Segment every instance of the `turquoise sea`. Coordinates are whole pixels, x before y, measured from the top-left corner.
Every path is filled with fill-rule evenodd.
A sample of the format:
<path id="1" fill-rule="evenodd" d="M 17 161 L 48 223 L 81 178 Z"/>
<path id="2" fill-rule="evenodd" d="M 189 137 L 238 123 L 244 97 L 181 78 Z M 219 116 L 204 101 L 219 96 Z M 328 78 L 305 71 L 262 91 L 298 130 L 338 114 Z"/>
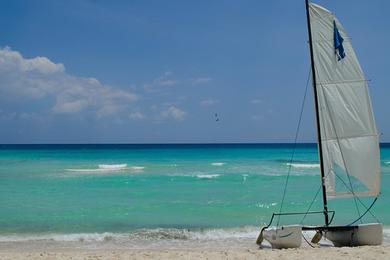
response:
<path id="1" fill-rule="evenodd" d="M 260 225 L 268 223 L 273 212 L 279 211 L 293 146 L 292 144 L 191 144 L 127 145 L 108 144 L 104 145 L 0 145 L 0 241 L 49 240 L 84 242 L 93 241 L 114 243 L 141 244 L 145 241 L 189 241 L 246 239 L 251 242 L 256 237 Z M 315 199 L 320 183 L 316 144 L 299 144 L 293 162 L 283 210 L 289 212 L 306 211 L 313 201 L 312 210 L 321 210 L 322 204 L 321 192 Z M 385 226 L 385 239 L 390 237 L 390 144 L 381 144 L 382 193 L 371 211 Z M 353 199 L 329 200 L 329 208 L 336 211 L 333 224 L 348 224 L 357 218 L 358 212 Z M 304 224 L 323 224 L 323 215 L 306 216 Z M 282 218 L 280 223 L 291 223 L 303 220 L 300 216 L 292 218 Z M 366 214 L 364 221 L 376 221 L 372 214 Z M 369 206 L 373 198 L 362 198 L 362 202 Z M 364 206 L 359 206 L 359 213 L 365 212 Z"/>

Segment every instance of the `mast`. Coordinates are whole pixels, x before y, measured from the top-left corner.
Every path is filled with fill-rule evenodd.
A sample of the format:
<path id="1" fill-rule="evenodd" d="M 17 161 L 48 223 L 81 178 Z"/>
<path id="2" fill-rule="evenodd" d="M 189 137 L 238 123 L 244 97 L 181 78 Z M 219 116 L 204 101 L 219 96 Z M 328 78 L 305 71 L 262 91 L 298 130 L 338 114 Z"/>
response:
<path id="1" fill-rule="evenodd" d="M 317 132 L 317 139 L 319 154 L 321 181 L 322 186 L 323 204 L 325 221 L 325 225 L 328 226 L 329 222 L 327 202 L 326 192 L 325 179 L 324 171 L 323 156 L 322 146 L 321 139 L 321 130 L 319 114 L 318 100 L 316 80 L 316 76 L 314 60 L 313 52 L 312 39 L 311 26 L 309 8 L 309 0 L 305 0 L 306 6 L 307 22 L 309 39 L 310 53 L 311 62 L 312 80 L 314 95 L 316 120 Z"/>

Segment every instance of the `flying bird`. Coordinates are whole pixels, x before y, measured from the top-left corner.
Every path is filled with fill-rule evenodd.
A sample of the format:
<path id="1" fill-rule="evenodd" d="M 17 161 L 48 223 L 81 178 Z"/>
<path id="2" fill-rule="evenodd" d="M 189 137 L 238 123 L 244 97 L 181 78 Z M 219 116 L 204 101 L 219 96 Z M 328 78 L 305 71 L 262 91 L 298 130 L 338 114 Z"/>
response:
<path id="1" fill-rule="evenodd" d="M 214 116 L 215 117 L 215 121 L 218 122 L 220 120 L 218 114 L 216 112 Z"/>

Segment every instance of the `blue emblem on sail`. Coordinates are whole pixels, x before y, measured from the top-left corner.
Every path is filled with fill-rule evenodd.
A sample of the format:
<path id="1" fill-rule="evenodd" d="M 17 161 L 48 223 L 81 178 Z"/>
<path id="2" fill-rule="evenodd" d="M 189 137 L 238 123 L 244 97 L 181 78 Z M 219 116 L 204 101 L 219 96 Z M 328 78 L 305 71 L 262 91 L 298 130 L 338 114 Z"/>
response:
<path id="1" fill-rule="evenodd" d="M 334 28 L 334 45 L 335 51 L 338 61 L 346 57 L 344 50 L 343 43 L 344 40 L 338 30 L 337 26 L 335 21 L 333 22 Z"/>

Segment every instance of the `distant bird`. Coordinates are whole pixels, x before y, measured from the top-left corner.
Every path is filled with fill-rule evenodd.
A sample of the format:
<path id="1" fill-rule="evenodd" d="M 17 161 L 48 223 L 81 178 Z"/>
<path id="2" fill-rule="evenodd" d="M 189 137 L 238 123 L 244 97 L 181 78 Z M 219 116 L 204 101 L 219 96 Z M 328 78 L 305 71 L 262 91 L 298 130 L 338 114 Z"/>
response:
<path id="1" fill-rule="evenodd" d="M 215 115 L 215 121 L 218 122 L 220 120 L 217 113 L 215 113 L 214 117 Z"/>

